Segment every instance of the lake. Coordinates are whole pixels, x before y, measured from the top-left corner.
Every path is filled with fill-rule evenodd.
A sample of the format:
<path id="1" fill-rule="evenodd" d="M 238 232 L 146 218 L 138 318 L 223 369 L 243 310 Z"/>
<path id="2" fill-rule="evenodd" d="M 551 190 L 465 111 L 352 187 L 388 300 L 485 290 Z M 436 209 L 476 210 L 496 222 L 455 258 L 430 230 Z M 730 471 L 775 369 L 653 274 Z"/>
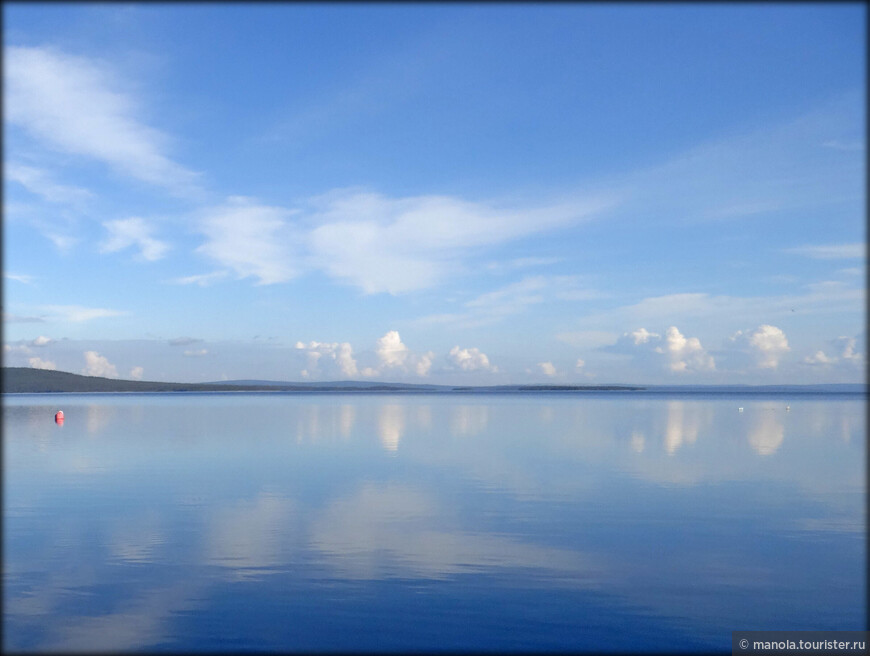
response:
<path id="1" fill-rule="evenodd" d="M 865 630 L 866 397 L 843 395 L 661 395 L 624 393 L 476 394 L 170 394 L 8 395 L 3 398 L 3 649 L 14 651 L 539 651 L 730 651 L 733 630 Z M 63 426 L 53 422 L 58 409 L 66 413 Z"/>

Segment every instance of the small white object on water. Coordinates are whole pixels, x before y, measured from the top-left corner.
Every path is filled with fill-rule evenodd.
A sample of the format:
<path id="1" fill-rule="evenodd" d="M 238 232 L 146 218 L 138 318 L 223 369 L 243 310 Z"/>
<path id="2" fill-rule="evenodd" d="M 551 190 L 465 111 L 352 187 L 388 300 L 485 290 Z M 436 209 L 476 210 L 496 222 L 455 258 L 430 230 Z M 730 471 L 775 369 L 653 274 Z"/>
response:
<path id="1" fill-rule="evenodd" d="M 738 410 L 739 412 L 743 412 L 743 407 L 739 407 Z"/>
<path id="2" fill-rule="evenodd" d="M 788 404 L 786 407 L 786 411 L 790 411 L 790 407 Z"/>

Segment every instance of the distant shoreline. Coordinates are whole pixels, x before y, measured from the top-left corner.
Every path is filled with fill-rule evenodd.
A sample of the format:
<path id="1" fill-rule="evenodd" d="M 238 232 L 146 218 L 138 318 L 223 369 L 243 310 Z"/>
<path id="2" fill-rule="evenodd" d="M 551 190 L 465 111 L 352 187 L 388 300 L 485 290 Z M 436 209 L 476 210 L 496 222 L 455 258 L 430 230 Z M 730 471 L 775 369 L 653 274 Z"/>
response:
<path id="1" fill-rule="evenodd" d="M 283 394 L 305 393 L 374 394 L 516 394 L 539 393 L 591 393 L 694 394 L 829 394 L 867 395 L 867 385 L 858 383 L 803 385 L 589 385 L 527 385 L 461 386 L 347 381 L 320 383 L 279 382 L 250 380 L 204 383 L 178 383 L 113 379 L 85 376 L 68 372 L 4 366 L 2 370 L 2 394 L 77 394 L 100 393 L 256 393 L 269 392 Z"/>

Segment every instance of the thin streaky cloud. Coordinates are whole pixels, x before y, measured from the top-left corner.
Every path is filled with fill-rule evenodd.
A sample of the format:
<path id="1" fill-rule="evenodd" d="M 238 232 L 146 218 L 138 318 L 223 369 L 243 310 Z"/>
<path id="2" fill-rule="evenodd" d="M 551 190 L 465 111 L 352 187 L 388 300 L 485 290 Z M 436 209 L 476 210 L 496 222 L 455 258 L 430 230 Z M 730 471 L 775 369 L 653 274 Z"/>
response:
<path id="1" fill-rule="evenodd" d="M 45 322 L 45 318 L 41 316 L 27 316 L 3 312 L 3 323 L 40 323 Z"/>
<path id="2" fill-rule="evenodd" d="M 857 140 L 853 141 L 829 140 L 822 143 L 822 146 L 836 150 L 857 151 L 864 151 L 866 147 L 865 142 Z"/>
<path id="3" fill-rule="evenodd" d="M 30 192 L 39 196 L 50 203 L 69 205 L 78 207 L 82 206 L 95 197 L 94 193 L 85 188 L 69 185 L 60 184 L 54 181 L 48 172 L 44 170 L 14 162 L 10 162 L 4 166 L 4 174 L 6 178 L 19 184 Z"/>
<path id="4" fill-rule="evenodd" d="M 815 259 L 857 259 L 866 257 L 866 244 L 858 242 L 854 243 L 817 245 L 808 245 L 786 249 L 786 253 L 801 255 Z"/>
<path id="5" fill-rule="evenodd" d="M 129 94 L 123 91 L 117 81 L 121 74 L 114 71 L 103 61 L 65 53 L 52 48 L 5 46 L 4 51 L 4 96 L 5 120 L 23 129 L 44 144 L 58 150 L 98 160 L 136 179 L 160 186 L 180 196 L 199 195 L 198 175 L 171 159 L 166 152 L 167 136 L 137 119 L 138 102 Z"/>
<path id="6" fill-rule="evenodd" d="M 547 266 L 563 262 L 565 258 L 559 257 L 524 257 L 516 258 L 503 262 L 492 261 L 485 266 L 487 270 L 498 272 L 503 271 Z"/>
<path id="7" fill-rule="evenodd" d="M 89 321 L 95 319 L 115 317 L 130 314 L 124 311 L 101 308 L 92 308 L 75 305 L 47 305 L 40 308 L 48 314 L 44 320 L 54 321 L 75 322 L 80 322 Z"/>
<path id="8" fill-rule="evenodd" d="M 746 296 L 714 295 L 706 293 L 681 293 L 645 298 L 638 302 L 588 314 L 577 321 L 578 328 L 585 330 L 607 330 L 617 326 L 660 322 L 683 323 L 686 319 L 704 320 L 721 324 L 735 322 L 743 324 L 751 322 L 765 323 L 776 317 L 798 315 L 833 314 L 862 311 L 866 298 L 866 290 L 849 286 L 839 281 L 826 281 L 805 285 L 805 293 L 773 296 Z"/>
<path id="9" fill-rule="evenodd" d="M 783 123 L 728 138 L 712 139 L 655 166 L 602 181 L 605 186 L 618 192 L 623 201 L 621 209 L 643 216 L 645 220 L 660 219 L 672 224 L 694 224 L 713 221 L 737 220 L 779 212 L 849 202 L 857 208 L 863 206 L 863 198 L 855 192 L 863 187 L 864 167 L 862 153 L 855 151 L 841 151 L 837 157 L 826 159 L 819 157 L 819 144 L 822 136 L 860 129 L 864 121 L 862 107 L 857 91 L 842 94 L 815 110 Z"/>
<path id="10" fill-rule="evenodd" d="M 367 294 L 386 293 L 395 295 L 435 287 L 450 275 L 459 272 L 473 252 L 517 239 L 551 231 L 591 219 L 613 206 L 614 200 L 600 196 L 516 210 L 444 196 L 430 196 L 390 198 L 375 192 L 343 189 L 310 199 L 301 209 L 265 205 L 253 198 L 229 197 L 224 205 L 202 211 L 198 229 L 207 239 L 196 251 L 233 270 L 239 278 L 254 277 L 258 284 L 284 283 L 308 271 L 322 271 L 336 280 L 357 287 Z M 212 279 L 188 278 L 177 281 L 211 283 Z"/>
<path id="11" fill-rule="evenodd" d="M 253 277 L 260 285 L 287 282 L 299 275 L 301 257 L 298 253 L 297 234 L 288 219 L 294 212 L 285 208 L 265 205 L 251 198 L 236 196 L 228 198 L 223 205 L 202 210 L 198 228 L 206 237 L 206 241 L 195 250 L 234 271 L 239 278 Z M 196 284 L 205 284 L 219 278 L 215 274 L 212 278 L 185 279 Z"/>
<path id="12" fill-rule="evenodd" d="M 391 198 L 374 192 L 355 190 L 339 190 L 311 200 L 312 211 L 304 213 L 305 220 L 317 226 L 308 233 L 307 244 L 313 265 L 336 279 L 361 288 L 366 293 L 386 292 L 394 295 L 437 286 L 450 275 L 458 272 L 471 252 L 534 235 L 550 232 L 600 216 L 616 204 L 614 197 L 601 195 L 547 204 L 525 209 L 506 209 L 494 205 L 445 196 L 416 196 Z"/>
<path id="13" fill-rule="evenodd" d="M 27 284 L 31 284 L 34 280 L 34 276 L 29 275 L 25 274 L 16 274 L 9 272 L 4 272 L 4 278 L 16 281 L 22 283 Z"/>
<path id="14" fill-rule="evenodd" d="M 230 273 L 224 269 L 206 274 L 199 274 L 172 279 L 168 281 L 170 284 L 187 285 L 197 285 L 203 287 L 208 286 L 219 280 L 226 278 Z"/>
<path id="15" fill-rule="evenodd" d="M 427 315 L 416 319 L 414 323 L 419 325 L 434 324 L 453 324 L 466 327 L 477 327 L 499 322 L 508 317 L 522 313 L 534 306 L 557 301 L 572 302 L 579 302 L 603 298 L 607 295 L 597 290 L 585 287 L 581 276 L 565 275 L 559 276 L 547 275 L 525 276 L 518 281 L 480 295 L 464 303 L 462 312 Z"/>
<path id="16" fill-rule="evenodd" d="M 161 259 L 170 248 L 168 244 L 152 237 L 153 227 L 140 217 L 132 217 L 126 219 L 122 219 L 104 222 L 103 227 L 109 232 L 108 236 L 100 245 L 100 251 L 104 253 L 116 252 L 131 247 L 138 248 L 140 257 L 147 261 L 153 261 Z"/>

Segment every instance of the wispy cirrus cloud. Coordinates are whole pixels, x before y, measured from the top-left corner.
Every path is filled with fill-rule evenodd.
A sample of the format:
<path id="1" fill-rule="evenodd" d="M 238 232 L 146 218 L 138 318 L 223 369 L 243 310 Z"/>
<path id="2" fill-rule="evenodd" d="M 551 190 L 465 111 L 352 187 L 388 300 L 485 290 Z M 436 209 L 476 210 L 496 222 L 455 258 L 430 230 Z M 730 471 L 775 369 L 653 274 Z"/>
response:
<path id="1" fill-rule="evenodd" d="M 849 313 L 861 313 L 864 307 L 866 290 L 838 281 L 824 281 L 805 285 L 805 293 L 768 296 L 741 296 L 717 295 L 696 292 L 669 294 L 644 298 L 638 302 L 586 314 L 578 320 L 578 326 L 584 331 L 611 330 L 619 326 L 668 322 L 673 323 L 689 320 L 702 320 L 723 323 L 737 322 L 741 324 L 764 323 L 775 317 L 794 314 Z"/>
<path id="2" fill-rule="evenodd" d="M 829 140 L 822 143 L 823 147 L 837 150 L 856 151 L 865 151 L 866 145 L 863 141 L 855 140 L 850 141 L 838 140 Z"/>
<path id="3" fill-rule="evenodd" d="M 609 198 L 591 198 L 518 210 L 442 196 L 391 198 L 371 191 L 339 190 L 308 200 L 300 210 L 265 205 L 252 198 L 230 197 L 224 205 L 203 211 L 198 225 L 207 240 L 196 250 L 234 271 L 240 277 L 256 277 L 258 285 L 285 282 L 307 271 L 318 270 L 339 281 L 359 288 L 365 293 L 399 294 L 434 287 L 450 275 L 462 270 L 467 259 L 477 252 L 494 245 L 571 225 L 599 214 L 614 203 Z M 205 275 L 176 280 L 180 282 L 204 284 L 216 279 Z"/>
<path id="4" fill-rule="evenodd" d="M 843 244 L 809 245 L 785 249 L 785 252 L 805 256 L 814 259 L 857 259 L 866 257 L 866 244 L 862 243 L 847 243 Z"/>
<path id="5" fill-rule="evenodd" d="M 50 148 L 100 161 L 133 178 L 162 187 L 177 195 L 188 196 L 199 193 L 197 183 L 198 175 L 173 160 L 168 153 L 168 136 L 145 123 L 138 116 L 141 112 L 136 98 L 125 89 L 120 77 L 104 61 L 71 54 L 52 48 L 9 45 L 4 48 L 4 99 L 5 119 Z"/>
<path id="6" fill-rule="evenodd" d="M 538 257 L 530 256 L 511 259 L 503 262 L 495 261 L 488 263 L 485 268 L 490 271 L 497 272 L 503 272 L 515 270 L 548 266 L 564 261 L 563 257 Z"/>
<path id="7" fill-rule="evenodd" d="M 852 154 L 834 152 L 832 161 L 818 162 L 819 140 L 812 135 L 847 133 L 857 119 L 853 99 L 848 95 L 817 111 L 773 128 L 700 145 L 656 167 L 597 182 L 598 192 L 561 201 L 540 201 L 522 206 L 467 200 L 459 197 L 427 195 L 396 197 L 363 188 L 339 189 L 308 199 L 292 209 L 268 207 L 252 199 L 234 198 L 201 224 L 208 241 L 198 249 L 244 277 L 253 276 L 259 285 L 284 282 L 308 271 L 320 270 L 335 280 L 361 289 L 365 293 L 401 294 L 436 287 L 451 276 L 467 272 L 470 263 L 493 246 L 562 229 L 606 214 L 617 217 L 643 210 L 644 216 L 667 216 L 679 221 L 722 220 L 855 199 L 861 195 Z M 507 271 L 556 263 L 558 257 L 526 257 L 485 265 L 491 271 Z M 220 218 L 240 214 L 244 204 L 252 230 L 240 228 L 240 222 Z M 215 279 L 191 277 L 189 281 L 204 284 Z M 575 301 L 590 298 L 574 291 Z M 448 321 L 457 315 L 441 315 Z"/>
<path id="8" fill-rule="evenodd" d="M 31 315 L 29 316 L 3 312 L 3 323 L 40 323 L 45 321 L 45 317 Z"/>
<path id="9" fill-rule="evenodd" d="M 219 280 L 226 278 L 229 274 L 229 272 L 225 270 L 219 270 L 206 274 L 199 274 L 171 279 L 172 280 L 166 281 L 173 284 L 186 285 L 197 285 L 203 287 L 208 286 Z"/>
<path id="10" fill-rule="evenodd" d="M 143 219 L 136 217 L 130 218 L 109 221 L 102 223 L 110 235 L 100 244 L 100 251 L 104 253 L 115 252 L 131 247 L 138 248 L 140 257 L 147 261 L 154 261 L 162 258 L 169 249 L 169 245 L 151 236 L 154 228 Z"/>
<path id="11" fill-rule="evenodd" d="M 498 322 L 510 316 L 520 314 L 536 305 L 558 301 L 583 301 L 604 298 L 608 295 L 585 285 L 584 277 L 571 275 L 553 276 L 538 275 L 525 277 L 465 302 L 461 312 L 432 315 L 427 315 L 417 319 L 415 323 L 423 324 L 442 323 L 470 327 L 480 326 Z"/>
<path id="12" fill-rule="evenodd" d="M 396 294 L 435 286 L 449 275 L 460 270 L 464 258 L 472 251 L 572 225 L 600 214 L 615 204 L 613 197 L 597 196 L 526 208 L 504 207 L 443 196 L 423 196 L 392 198 L 377 193 L 352 189 L 339 190 L 311 200 L 311 209 L 304 214 L 313 227 L 308 235 L 307 242 L 313 264 L 334 278 L 359 287 L 366 293 L 386 292 Z"/>
<path id="13" fill-rule="evenodd" d="M 26 284 L 30 284 L 35 280 L 34 276 L 25 274 L 16 274 L 9 272 L 4 272 L 3 274 L 4 278 Z"/>
<path id="14" fill-rule="evenodd" d="M 680 224 L 739 219 L 795 209 L 850 204 L 853 211 L 863 212 L 865 168 L 862 149 L 832 149 L 821 144 L 845 140 L 847 135 L 860 134 L 863 130 L 865 107 L 861 92 L 856 90 L 835 97 L 812 111 L 786 122 L 745 133 L 712 140 L 689 149 L 658 165 L 604 181 L 605 187 L 617 190 L 622 200 L 620 211 L 636 214 L 648 221 L 654 218 Z"/>
<path id="15" fill-rule="evenodd" d="M 43 169 L 14 162 L 10 162 L 4 166 L 4 174 L 6 178 L 21 185 L 30 192 L 51 203 L 82 207 L 96 196 L 90 190 L 77 186 L 61 184 L 54 181 L 49 173 Z"/>
<path id="16" fill-rule="evenodd" d="M 206 237 L 206 241 L 195 250 L 235 272 L 239 278 L 252 277 L 257 278 L 257 284 L 268 284 L 285 282 L 299 276 L 301 261 L 298 232 L 288 219 L 294 212 L 284 208 L 260 204 L 255 199 L 238 196 L 228 197 L 226 204 L 204 210 L 199 219 L 199 229 Z M 204 284 L 218 278 L 215 273 L 181 279 L 189 283 Z"/>
<path id="17" fill-rule="evenodd" d="M 75 305 L 47 305 L 40 308 L 47 314 L 42 320 L 54 321 L 77 322 L 89 321 L 95 319 L 122 316 L 128 314 L 128 312 L 103 308 L 92 308 Z"/>

